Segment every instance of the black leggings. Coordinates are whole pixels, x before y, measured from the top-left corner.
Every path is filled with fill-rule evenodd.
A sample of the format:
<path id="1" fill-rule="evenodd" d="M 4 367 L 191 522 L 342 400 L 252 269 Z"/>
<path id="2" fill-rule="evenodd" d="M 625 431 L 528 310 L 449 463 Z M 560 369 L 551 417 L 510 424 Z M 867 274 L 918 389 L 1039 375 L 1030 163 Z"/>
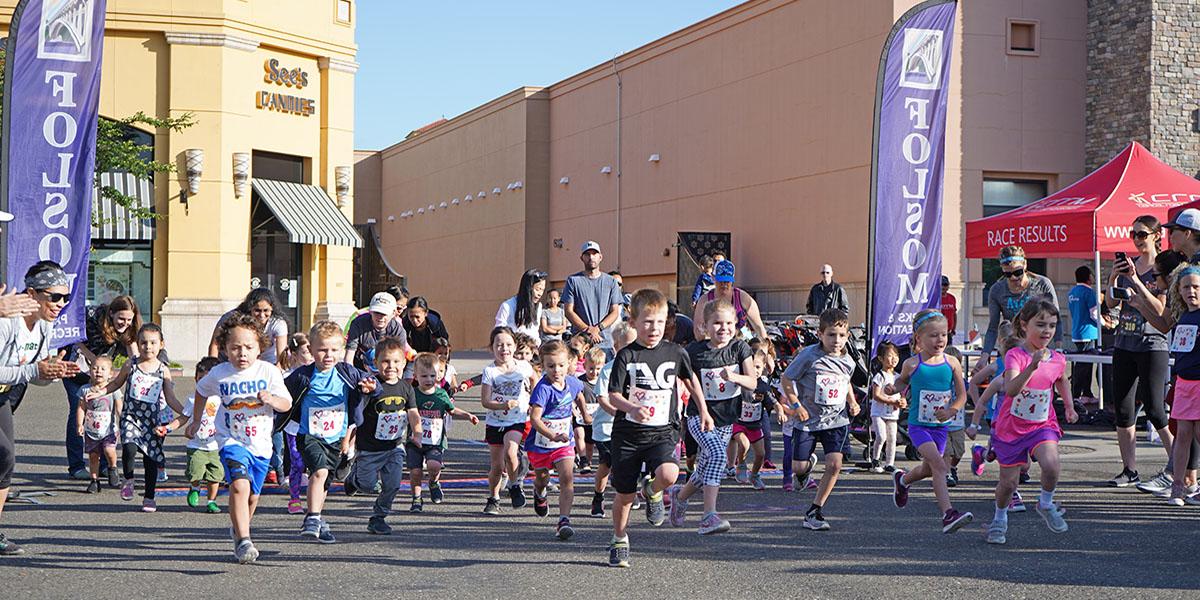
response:
<path id="1" fill-rule="evenodd" d="M 143 454 L 142 458 L 143 462 L 145 480 L 144 489 L 144 498 L 154 500 L 160 465 L 156 462 Z M 136 458 L 140 451 L 135 443 L 125 443 L 122 447 L 123 474 L 126 480 L 132 479 L 134 475 L 134 466 Z"/>
<path id="2" fill-rule="evenodd" d="M 13 417 L 11 407 L 8 403 L 0 405 L 0 489 L 10 488 L 12 476 L 15 468 L 15 440 L 13 426 Z"/>
<path id="3" fill-rule="evenodd" d="M 1113 378 L 1114 396 L 1116 403 L 1116 427 L 1121 428 L 1133 427 L 1136 423 L 1136 403 L 1140 403 L 1148 419 L 1156 430 L 1167 426 L 1168 420 L 1165 410 L 1165 394 L 1169 376 L 1169 353 L 1165 351 L 1132 352 L 1119 349 L 1113 351 Z"/>

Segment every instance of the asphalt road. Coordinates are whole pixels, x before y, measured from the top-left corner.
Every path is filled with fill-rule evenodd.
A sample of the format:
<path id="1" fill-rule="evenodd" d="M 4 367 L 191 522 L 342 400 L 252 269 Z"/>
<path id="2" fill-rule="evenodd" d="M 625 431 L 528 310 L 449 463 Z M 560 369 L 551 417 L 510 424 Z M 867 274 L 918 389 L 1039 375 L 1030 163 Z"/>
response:
<path id="1" fill-rule="evenodd" d="M 577 495 L 576 537 L 565 543 L 553 538 L 554 519 L 536 517 L 530 507 L 491 518 L 481 514 L 485 493 L 477 481 L 486 471 L 486 448 L 478 444 L 483 428 L 455 422 L 448 458 L 447 500 L 410 516 L 406 491 L 399 495 L 390 538 L 365 533 L 373 498 L 333 496 L 324 513 L 340 543 L 324 546 L 298 537 L 301 517 L 287 514 L 284 488 L 268 489 L 253 523 L 254 540 L 264 554 L 254 566 L 233 563 L 227 515 L 198 514 L 187 507 L 179 489 L 184 457 L 182 437 L 172 436 L 167 446 L 170 480 L 159 494 L 159 513 L 141 514 L 139 502 L 122 502 L 115 490 L 84 495 L 85 483 L 66 478 L 62 446 L 66 401 L 60 385 L 33 389 L 16 416 L 19 455 L 15 488 L 54 492 L 39 505 L 8 503 L 0 529 L 27 548 L 27 555 L 0 559 L 6 598 L 122 598 L 175 595 L 211 599 L 269 595 L 273 597 L 364 597 L 431 596 L 466 598 L 612 597 L 651 598 L 678 597 L 685 589 L 702 598 L 927 597 L 965 594 L 975 597 L 1098 598 L 1194 597 L 1200 585 L 1200 508 L 1174 508 L 1138 491 L 1100 488 L 1095 484 L 1117 470 L 1116 448 L 1109 431 L 1075 428 L 1064 441 L 1064 472 L 1058 498 L 1068 509 L 1069 533 L 1053 535 L 1033 511 L 1012 516 L 1007 547 L 991 547 L 983 542 L 983 527 L 990 518 L 994 465 L 981 479 L 967 474 L 952 494 L 957 507 L 977 513 L 976 522 L 954 535 L 943 535 L 929 484 L 916 486 L 908 509 L 893 507 L 888 476 L 856 472 L 842 477 L 825 512 L 833 530 L 813 533 L 800 527 L 812 493 L 783 493 L 778 472 L 767 477 L 767 492 L 736 485 L 723 488 L 719 509 L 734 524 L 730 533 L 712 537 L 697 536 L 695 510 L 686 529 L 650 528 L 641 512 L 635 513 L 631 533 L 633 568 L 612 570 L 605 565 L 611 522 L 586 517 L 590 485 Z M 1141 443 L 1142 473 L 1151 473 L 1164 462 L 1161 449 Z M 478 372 L 480 360 L 455 359 L 462 372 Z M 478 396 L 467 393 L 459 405 L 479 414 Z"/>

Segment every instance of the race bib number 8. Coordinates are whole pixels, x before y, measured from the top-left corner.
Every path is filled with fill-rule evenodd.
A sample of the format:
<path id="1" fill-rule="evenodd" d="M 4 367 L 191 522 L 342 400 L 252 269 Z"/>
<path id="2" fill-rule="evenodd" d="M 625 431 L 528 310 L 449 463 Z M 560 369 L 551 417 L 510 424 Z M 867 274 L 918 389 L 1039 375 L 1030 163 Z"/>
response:
<path id="1" fill-rule="evenodd" d="M 934 412 L 947 407 L 951 404 L 952 394 L 950 391 L 944 391 L 922 390 L 919 397 L 918 418 L 920 422 L 927 423 L 945 423 L 949 421 L 940 421 Z"/>
<path id="2" fill-rule="evenodd" d="M 1025 421 L 1043 422 L 1048 420 L 1052 397 L 1051 390 L 1036 390 L 1026 389 L 1012 399 L 1010 406 L 1010 414 Z"/>
<path id="3" fill-rule="evenodd" d="M 549 430 L 554 434 L 561 434 L 569 436 L 567 441 L 558 442 L 544 436 L 541 432 L 537 432 L 535 439 L 535 443 L 538 447 L 552 449 L 564 447 L 570 445 L 569 434 L 571 427 L 571 420 L 567 418 L 565 419 L 547 419 L 543 420 Z"/>
<path id="4" fill-rule="evenodd" d="M 705 398 L 709 400 L 725 400 L 737 396 L 740 392 L 739 386 L 722 378 L 721 374 L 726 367 L 720 367 L 721 368 L 707 369 L 703 368 L 699 370 L 700 378 Z"/>
<path id="5" fill-rule="evenodd" d="M 670 423 L 670 405 L 673 395 L 673 390 L 649 390 L 633 387 L 630 394 L 630 400 L 636 405 L 649 409 L 649 415 L 646 420 L 639 420 L 637 413 L 630 413 L 626 415 L 626 420 L 648 426 L 663 426 Z"/>

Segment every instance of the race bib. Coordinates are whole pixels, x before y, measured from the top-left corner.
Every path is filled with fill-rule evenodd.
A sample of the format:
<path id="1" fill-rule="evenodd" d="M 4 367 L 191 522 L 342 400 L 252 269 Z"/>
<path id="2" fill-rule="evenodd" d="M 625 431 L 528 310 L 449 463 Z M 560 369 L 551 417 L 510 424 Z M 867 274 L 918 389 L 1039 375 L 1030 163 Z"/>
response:
<path id="1" fill-rule="evenodd" d="M 240 444 L 248 448 L 254 447 L 257 438 L 264 436 L 269 438 L 272 424 L 270 415 L 251 415 L 244 411 L 229 414 L 229 431 L 232 438 Z"/>
<path id="2" fill-rule="evenodd" d="M 445 420 L 439 417 L 435 418 L 421 415 L 422 433 L 421 441 L 423 446 L 435 446 L 441 444 Z"/>
<path id="3" fill-rule="evenodd" d="M 1190 352 L 1194 349 L 1197 336 L 1197 325 L 1177 325 L 1174 330 L 1171 338 L 1170 351 L 1173 352 L 1185 353 Z"/>
<path id="4" fill-rule="evenodd" d="M 564 419 L 543 419 L 543 421 L 552 434 L 563 434 L 568 436 L 568 441 L 558 442 L 544 436 L 541 432 L 537 432 L 535 439 L 535 445 L 542 448 L 553 449 L 564 447 L 572 444 L 569 438 L 571 427 L 571 420 L 568 418 Z"/>
<path id="5" fill-rule="evenodd" d="M 815 403 L 822 405 L 831 406 L 844 404 L 849 380 L 845 375 L 839 374 L 817 374 L 816 383 Z"/>
<path id="6" fill-rule="evenodd" d="M 339 437 L 344 428 L 346 412 L 342 406 L 320 408 L 311 406 L 308 411 L 308 430 L 309 434 L 327 438 Z"/>
<path id="7" fill-rule="evenodd" d="M 1010 407 L 1010 414 L 1026 421 L 1043 422 L 1048 419 L 1051 405 L 1052 393 L 1050 389 L 1042 390 L 1025 389 L 1011 400 Z"/>
<path id="8" fill-rule="evenodd" d="M 643 425 L 652 426 L 663 426 L 670 423 L 670 406 L 673 396 L 673 390 L 647 390 L 632 386 L 629 399 L 632 403 L 640 407 L 649 408 L 650 416 L 645 420 L 639 420 L 636 413 L 626 413 L 626 420 Z"/>
<path id="9" fill-rule="evenodd" d="M 199 428 L 194 439 L 211 439 L 215 434 L 215 423 L 213 418 L 207 415 L 206 415 L 201 419 Z"/>
<path id="10" fill-rule="evenodd" d="M 384 441 L 388 441 L 397 440 L 401 436 L 405 413 L 396 411 L 378 413 L 377 424 L 374 436 L 377 440 Z"/>
<path id="11" fill-rule="evenodd" d="M 761 421 L 762 407 L 761 403 L 755 402 L 743 402 L 741 408 L 740 421 L 750 423 Z"/>
<path id="12" fill-rule="evenodd" d="M 941 421 L 936 417 L 935 412 L 950 405 L 952 398 L 952 391 L 921 390 L 919 398 L 918 413 L 918 421 L 925 423 L 946 423 L 949 421 Z"/>
<path id="13" fill-rule="evenodd" d="M 709 369 L 699 369 L 702 387 L 706 400 L 725 400 L 733 398 L 740 394 L 740 390 L 738 385 L 722 378 L 721 374 L 725 367 Z"/>
<path id="14" fill-rule="evenodd" d="M 84 427 L 87 434 L 94 439 L 102 438 L 108 435 L 111 429 L 112 421 L 112 412 L 108 410 L 93 410 L 85 416 L 85 420 Z"/>
<path id="15" fill-rule="evenodd" d="M 501 410 L 497 409 L 490 410 L 489 414 L 499 421 L 506 422 L 524 420 L 524 416 L 528 410 L 528 396 L 523 396 L 519 397 L 515 396 L 505 396 L 497 394 L 493 394 L 493 402 L 504 403 L 515 400 L 519 404 L 514 408 Z"/>
<path id="16" fill-rule="evenodd" d="M 144 373 L 135 367 L 131 372 L 128 379 L 131 392 L 134 399 L 140 402 L 149 403 L 158 403 L 161 396 L 162 388 L 162 379 Z"/>

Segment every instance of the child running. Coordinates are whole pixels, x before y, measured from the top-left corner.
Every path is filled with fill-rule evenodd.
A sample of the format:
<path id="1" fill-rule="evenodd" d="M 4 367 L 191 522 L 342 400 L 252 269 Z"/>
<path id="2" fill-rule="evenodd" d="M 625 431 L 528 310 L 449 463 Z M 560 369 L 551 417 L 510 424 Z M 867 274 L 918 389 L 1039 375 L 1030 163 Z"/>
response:
<path id="1" fill-rule="evenodd" d="M 1064 355 L 1047 347 L 1052 343 L 1059 318 L 1058 310 L 1053 303 L 1041 298 L 1027 301 L 1014 321 L 1015 334 L 1023 340 L 1022 344 L 1008 351 L 1005 357 L 1005 398 L 996 413 L 991 440 L 1000 468 L 1000 477 L 995 491 L 996 509 L 994 518 L 987 530 L 987 543 L 1004 545 L 1008 528 L 1007 509 L 1018 484 L 1022 467 L 1028 465 L 1030 455 L 1038 461 L 1042 488 L 1036 509 L 1053 533 L 1063 533 L 1069 530 L 1062 511 L 1053 501 L 1060 470 L 1058 443 L 1062 436 L 1053 407 L 1053 395 L 1056 390 L 1063 401 L 1067 422 L 1074 423 L 1078 417 L 1073 406 Z"/>
<path id="2" fill-rule="evenodd" d="M 1187 265 L 1175 274 L 1169 289 L 1170 307 L 1175 314 L 1176 322 L 1171 338 L 1170 349 L 1173 355 L 1174 399 L 1171 411 L 1171 418 L 1176 421 L 1177 427 L 1173 450 L 1173 479 L 1169 503 L 1174 506 L 1200 506 L 1200 493 L 1195 485 L 1185 487 L 1190 452 L 1195 439 L 1200 436 L 1200 347 L 1196 346 L 1197 332 L 1200 327 L 1200 266 Z"/>
<path id="3" fill-rule="evenodd" d="M 812 345 L 798 353 L 782 374 L 782 387 L 787 402 L 780 409 L 801 421 L 793 427 L 792 440 L 793 469 L 802 482 L 801 491 L 806 488 L 813 465 L 811 458 L 819 441 L 825 456 L 825 467 L 813 501 L 805 515 L 804 527 L 816 531 L 829 530 L 830 526 L 824 517 L 823 510 L 838 479 L 844 455 L 850 451 L 849 432 L 850 417 L 857 415 L 860 409 L 849 383 L 856 364 L 845 349 L 849 334 L 849 316 L 839 309 L 827 309 L 819 317 L 818 336 L 821 343 Z"/>
<path id="4" fill-rule="evenodd" d="M 766 459 L 765 449 L 766 445 L 763 414 L 775 408 L 774 391 L 768 379 L 764 377 L 768 356 L 766 351 L 760 349 L 753 353 L 753 362 L 757 385 L 752 395 L 744 396 L 738 420 L 733 427 L 733 434 L 729 448 L 729 467 L 735 469 L 736 480 L 740 483 L 748 483 L 756 490 L 766 490 L 766 485 L 760 474 Z M 750 448 L 754 453 L 754 463 L 748 474 L 743 463 Z"/>
<path id="5" fill-rule="evenodd" d="M 568 373 L 574 370 L 574 361 L 565 343 L 558 340 L 545 342 L 539 352 L 544 375 L 531 394 L 529 415 L 534 435 L 527 437 L 525 447 L 535 474 L 533 494 L 535 514 L 545 517 L 548 513 L 547 489 L 550 482 L 550 469 L 557 471 L 559 483 L 559 516 L 555 535 L 561 540 L 568 540 L 575 534 L 570 523 L 570 513 L 573 496 L 574 444 L 572 422 L 573 407 L 585 411 L 584 383 Z"/>
<path id="6" fill-rule="evenodd" d="M 284 440 L 288 453 L 288 473 L 289 501 L 287 507 L 289 514 L 304 514 L 304 505 L 301 499 L 301 492 L 304 485 L 305 470 L 303 460 L 296 443 L 296 436 L 298 432 L 298 423 L 286 419 L 286 415 L 282 415 Z M 280 356 L 279 366 L 283 370 L 285 379 L 298 368 L 312 364 L 314 359 L 311 353 L 311 347 L 307 334 L 298 332 L 289 337 L 288 346 Z"/>
<path id="7" fill-rule="evenodd" d="M 99 493 L 101 489 L 99 481 L 100 462 L 102 454 L 108 466 L 108 481 L 110 488 L 119 486 L 116 452 L 117 441 L 116 418 L 122 411 L 122 399 L 118 391 L 90 398 L 88 392 L 91 388 L 105 389 L 112 375 L 113 368 L 112 359 L 106 355 L 98 355 L 92 363 L 90 387 L 82 390 L 83 401 L 78 404 L 77 411 L 78 434 L 84 439 L 84 450 L 88 454 L 91 480 L 86 490 L 88 494 Z"/>
<path id="8" fill-rule="evenodd" d="M 895 345 L 885 341 L 876 348 L 880 369 L 871 380 L 871 416 L 874 441 L 871 452 L 871 464 L 870 471 L 874 473 L 893 473 L 895 469 L 895 457 L 900 411 L 906 408 L 907 404 L 903 397 L 897 394 L 889 395 L 884 393 L 886 386 L 895 384 L 896 374 L 895 369 L 899 363 L 899 352 Z"/>
<path id="9" fill-rule="evenodd" d="M 597 468 L 595 472 L 591 516 L 603 519 L 606 515 L 604 508 L 604 495 L 608 486 L 612 463 L 611 448 L 611 440 L 614 418 L 617 410 L 609 400 L 608 390 L 613 364 L 613 360 L 607 360 L 603 348 L 591 348 L 585 358 L 585 381 L 591 382 L 593 392 L 600 406 L 593 416 L 592 434 L 597 456 Z M 613 352 L 618 352 L 636 339 L 636 331 L 626 322 L 620 321 L 612 328 Z M 595 378 L 590 375 L 592 370 L 596 371 Z"/>
<path id="10" fill-rule="evenodd" d="M 489 447 L 490 460 L 489 481 L 489 495 L 483 513 L 494 515 L 499 514 L 499 494 L 502 476 L 508 476 L 510 497 L 513 509 L 523 507 L 527 502 L 521 483 L 518 450 L 528 430 L 529 393 L 535 382 L 533 370 L 528 363 L 516 360 L 515 353 L 517 348 L 516 337 L 510 328 L 500 326 L 493 329 L 490 335 L 490 345 L 494 360 L 493 364 L 485 367 L 482 374 L 480 404 L 488 411 L 485 422 L 485 440 Z"/>
<path id="11" fill-rule="evenodd" d="M 698 443 L 699 451 L 694 470 L 684 485 L 671 488 L 670 522 L 673 527 L 683 527 L 690 497 L 697 491 L 703 490 L 703 517 L 699 523 L 698 534 L 705 535 L 723 533 L 730 529 L 730 523 L 719 516 L 716 507 L 720 486 L 728 460 L 727 451 L 735 424 L 740 416 L 744 394 L 755 392 L 758 382 L 755 372 L 753 354 L 748 343 L 737 337 L 737 316 L 732 304 L 724 300 L 715 300 L 706 304 L 703 312 L 708 339 L 690 344 L 687 348 L 690 363 L 703 387 L 703 394 L 691 400 L 687 406 L 687 428 Z M 706 429 L 700 411 L 706 411 L 713 427 Z"/>
<path id="12" fill-rule="evenodd" d="M 658 527 L 666 519 L 662 492 L 675 483 L 679 471 L 674 454 L 680 427 L 680 404 L 676 385 L 679 380 L 690 390 L 692 401 L 697 403 L 701 431 L 710 432 L 714 427 L 706 407 L 700 382 L 693 372 L 688 355 L 682 347 L 663 339 L 668 305 L 664 295 L 655 289 L 641 289 L 632 296 L 630 304 L 630 320 L 636 332 L 636 340 L 616 354 L 611 371 L 608 402 L 615 408 L 611 445 L 612 482 L 617 494 L 613 504 L 613 535 L 609 548 L 609 566 L 630 567 L 630 548 L 627 527 L 643 464 L 655 477 L 645 488 L 647 521 Z"/>
<path id="13" fill-rule="evenodd" d="M 412 493 L 410 512 L 423 512 L 422 485 L 424 474 L 428 471 L 431 502 L 441 504 L 444 499 L 440 476 L 444 463 L 444 453 L 447 447 L 448 425 L 451 415 L 465 418 L 473 424 L 479 423 L 476 416 L 456 407 L 447 391 L 439 383 L 441 372 L 439 368 L 440 358 L 434 354 L 422 353 L 415 358 L 414 374 L 417 386 L 416 399 L 418 417 L 407 445 L 407 456 L 406 463 L 410 473 L 410 486 Z"/>
<path id="14" fill-rule="evenodd" d="M 195 508 L 199 506 L 201 487 L 205 489 L 207 498 L 205 509 L 208 513 L 219 513 L 220 509 L 216 501 L 219 493 L 219 485 L 225 478 L 215 434 L 216 428 L 215 419 L 221 403 L 220 396 L 215 394 L 207 397 L 205 405 L 198 419 L 200 424 L 195 435 L 191 436 L 187 444 L 187 463 L 185 475 L 191 486 L 186 501 L 189 507 Z M 194 403 L 187 403 L 183 408 L 182 414 L 163 427 L 163 436 L 168 431 L 183 427 L 196 416 Z M 200 382 L 218 363 L 218 359 L 214 357 L 205 357 L 198 362 L 195 369 L 195 379 Z"/>
<path id="15" fill-rule="evenodd" d="M 275 413 L 289 410 L 293 404 L 279 368 L 274 365 L 257 359 L 268 341 L 256 320 L 251 315 L 234 315 L 222 321 L 215 339 L 230 361 L 219 364 L 197 383 L 192 414 L 204 414 L 210 396 L 219 396 L 221 405 L 216 416 L 215 435 L 229 488 L 229 507 L 235 559 L 242 564 L 253 563 L 260 553 L 251 540 L 250 527 L 272 454 L 272 433 Z M 187 426 L 186 434 L 195 439 L 202 426 L 202 420 L 196 419 Z"/>
<path id="16" fill-rule="evenodd" d="M 957 411 L 963 410 L 967 399 L 961 365 L 956 359 L 944 353 L 948 342 L 948 324 L 944 315 L 937 309 L 924 309 L 913 318 L 913 341 L 918 352 L 904 362 L 901 373 L 894 384 L 885 386 L 884 393 L 888 395 L 898 394 L 909 397 L 908 432 L 922 459 L 922 464 L 910 471 L 896 470 L 893 476 L 895 505 L 900 508 L 907 506 L 910 486 L 920 480 L 930 478 L 938 505 L 942 513 L 942 533 L 953 533 L 971 522 L 973 513 L 957 511 L 951 504 L 947 483 L 948 468 L 943 457 L 948 436 L 947 425 Z"/>

